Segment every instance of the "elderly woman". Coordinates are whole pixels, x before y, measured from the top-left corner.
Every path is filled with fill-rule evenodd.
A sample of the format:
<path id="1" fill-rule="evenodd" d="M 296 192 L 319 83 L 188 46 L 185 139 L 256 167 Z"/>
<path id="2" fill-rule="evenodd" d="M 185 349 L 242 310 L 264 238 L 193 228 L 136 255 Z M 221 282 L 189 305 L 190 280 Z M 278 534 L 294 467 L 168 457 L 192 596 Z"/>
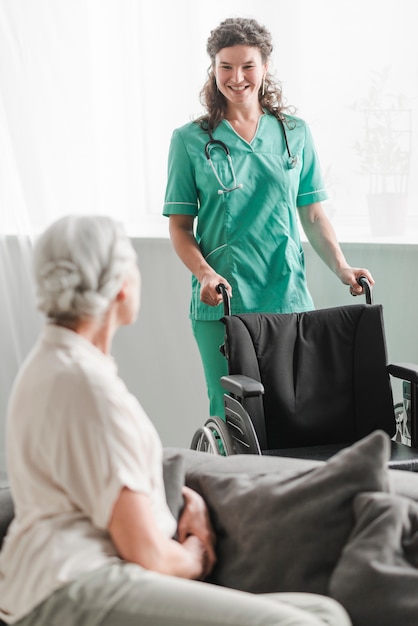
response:
<path id="1" fill-rule="evenodd" d="M 215 540 L 206 505 L 197 492 L 183 488 L 184 506 L 177 524 L 168 507 L 163 482 L 162 447 L 158 434 L 144 411 L 119 378 L 110 353 L 113 336 L 119 327 L 134 323 L 139 309 L 140 276 L 133 247 L 119 224 L 106 217 L 68 216 L 53 223 L 39 238 L 34 249 L 34 265 L 39 308 L 48 320 L 38 341 L 20 371 L 11 394 L 7 422 L 8 473 L 15 506 L 15 518 L 10 527 L 0 557 L 0 617 L 7 623 L 25 626 L 130 626 L 263 625 L 346 626 L 350 623 L 343 608 L 330 599 L 308 594 L 279 594 L 261 596 L 225 589 L 203 582 L 215 563 Z"/>

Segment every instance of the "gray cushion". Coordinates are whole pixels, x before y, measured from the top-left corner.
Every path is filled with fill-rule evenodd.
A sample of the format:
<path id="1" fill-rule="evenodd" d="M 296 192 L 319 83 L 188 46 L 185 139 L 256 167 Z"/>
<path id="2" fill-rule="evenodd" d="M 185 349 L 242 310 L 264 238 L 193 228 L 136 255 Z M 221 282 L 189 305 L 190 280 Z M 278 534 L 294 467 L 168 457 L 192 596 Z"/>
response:
<path id="1" fill-rule="evenodd" d="M 208 503 L 218 538 L 217 552 L 218 561 L 210 580 L 215 583 L 252 592 L 299 591 L 327 593 L 330 577 L 354 524 L 352 501 L 358 493 L 372 491 L 387 491 L 389 487 L 387 464 L 390 452 L 390 439 L 384 432 L 377 431 L 364 439 L 334 456 L 327 463 L 294 473 L 271 472 L 224 474 L 222 469 L 226 465 L 219 461 L 210 472 L 206 464 L 188 469 L 187 484 L 201 493 Z"/>
<path id="2" fill-rule="evenodd" d="M 14 515 L 14 510 L 13 503 L 11 495 L 9 488 L 2 488 L 0 491 L 0 549 L 3 542 L 4 537 L 7 531 L 7 529 Z"/>
<path id="3" fill-rule="evenodd" d="M 374 623 L 380 626 L 416 626 L 418 622 L 418 504 L 406 498 L 392 494 L 374 493 L 358 495 L 354 500 L 355 526 L 339 562 L 332 575 L 330 582 L 330 594 L 345 606 L 356 626 L 369 626 Z"/>
<path id="4" fill-rule="evenodd" d="M 174 517 L 178 520 L 180 514 L 184 503 L 182 493 L 182 488 L 185 483 L 185 462 L 180 452 L 170 453 L 164 453 L 163 464 L 163 476 L 167 502 L 170 510 Z"/>

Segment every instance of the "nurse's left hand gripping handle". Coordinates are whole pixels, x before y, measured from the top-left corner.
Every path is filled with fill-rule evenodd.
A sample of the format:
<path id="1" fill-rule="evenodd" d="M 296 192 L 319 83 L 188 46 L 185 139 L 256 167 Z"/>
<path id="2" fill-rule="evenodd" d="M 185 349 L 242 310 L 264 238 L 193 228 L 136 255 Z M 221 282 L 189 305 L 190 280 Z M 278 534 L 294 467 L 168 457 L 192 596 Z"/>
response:
<path id="1" fill-rule="evenodd" d="M 224 315 L 228 317 L 231 313 L 230 302 L 230 297 L 228 291 L 226 287 L 223 283 L 219 283 L 216 288 L 217 292 L 222 294 L 224 309 Z"/>
<path id="2" fill-rule="evenodd" d="M 363 275 L 358 278 L 357 283 L 358 281 L 359 285 L 363 287 L 363 291 L 366 299 L 366 303 L 369 304 L 373 304 L 372 287 L 366 276 Z"/>

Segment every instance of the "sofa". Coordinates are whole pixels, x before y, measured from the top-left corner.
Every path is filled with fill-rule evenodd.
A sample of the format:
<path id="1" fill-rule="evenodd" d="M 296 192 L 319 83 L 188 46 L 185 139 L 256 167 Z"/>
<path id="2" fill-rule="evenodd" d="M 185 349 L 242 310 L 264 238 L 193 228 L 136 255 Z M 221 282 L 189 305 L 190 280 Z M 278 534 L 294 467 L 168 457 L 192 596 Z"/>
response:
<path id="1" fill-rule="evenodd" d="M 418 473 L 388 468 L 390 438 L 380 430 L 338 453 L 326 462 L 274 456 L 239 455 L 223 457 L 192 450 L 168 447 L 164 449 L 164 478 L 168 503 L 174 515 L 179 516 L 182 506 L 181 487 L 186 484 L 202 494 L 207 502 L 217 535 L 217 562 L 208 582 L 256 593 L 293 590 L 320 593 L 334 597 L 346 607 L 355 626 L 416 626 L 418 622 Z M 13 516 L 13 507 L 10 492 L 7 488 L 0 491 L 0 543 Z"/>

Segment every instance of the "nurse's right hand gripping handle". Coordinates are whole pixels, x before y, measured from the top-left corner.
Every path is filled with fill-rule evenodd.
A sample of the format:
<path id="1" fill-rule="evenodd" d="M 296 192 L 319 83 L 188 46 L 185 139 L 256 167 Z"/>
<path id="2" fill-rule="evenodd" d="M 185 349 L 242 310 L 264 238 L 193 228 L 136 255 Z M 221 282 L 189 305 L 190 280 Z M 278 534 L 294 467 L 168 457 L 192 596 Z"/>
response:
<path id="1" fill-rule="evenodd" d="M 231 313 L 230 302 L 230 298 L 229 293 L 226 287 L 223 283 L 219 283 L 216 287 L 217 292 L 222 294 L 224 309 L 224 315 L 228 317 Z"/>

